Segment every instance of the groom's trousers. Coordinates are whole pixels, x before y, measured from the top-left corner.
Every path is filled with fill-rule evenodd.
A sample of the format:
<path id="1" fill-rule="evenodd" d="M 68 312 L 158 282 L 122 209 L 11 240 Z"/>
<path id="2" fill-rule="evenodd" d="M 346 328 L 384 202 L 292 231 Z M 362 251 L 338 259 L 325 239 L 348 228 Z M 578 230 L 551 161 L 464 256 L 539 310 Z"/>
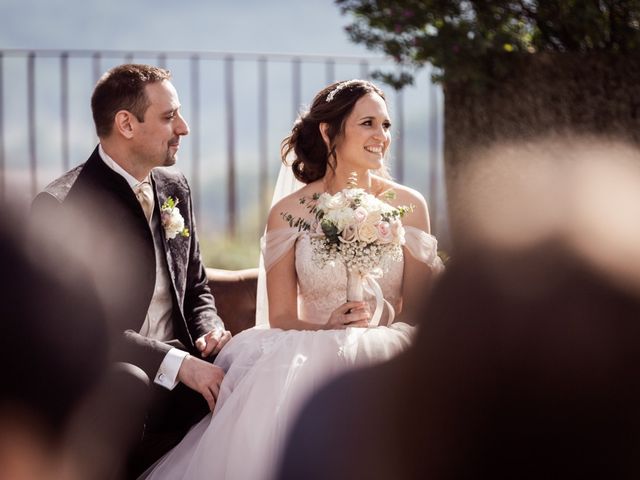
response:
<path id="1" fill-rule="evenodd" d="M 180 383 L 171 391 L 154 384 L 150 386 L 152 398 L 151 405 L 146 414 L 141 442 L 136 446 L 129 459 L 127 478 L 136 478 L 163 455 L 180 442 L 191 427 L 205 416 L 209 411 L 207 402 L 199 393 Z"/>

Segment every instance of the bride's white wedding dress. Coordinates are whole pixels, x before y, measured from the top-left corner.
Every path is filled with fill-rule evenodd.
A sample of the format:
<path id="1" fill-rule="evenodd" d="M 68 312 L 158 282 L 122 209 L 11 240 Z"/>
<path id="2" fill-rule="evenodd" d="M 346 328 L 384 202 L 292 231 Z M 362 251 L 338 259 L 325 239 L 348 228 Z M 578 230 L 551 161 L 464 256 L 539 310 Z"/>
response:
<path id="1" fill-rule="evenodd" d="M 157 479 L 241 479 L 246 480 L 270 478 L 276 466 L 289 429 L 305 399 L 331 377 L 357 366 L 368 365 L 389 359 L 409 346 L 414 328 L 404 323 L 394 323 L 389 326 L 310 331 L 270 329 L 257 327 L 238 334 L 225 346 L 214 362 L 226 372 L 214 412 L 195 425 L 181 442 L 154 466 L 148 478 Z M 267 234 L 263 253 L 267 270 L 291 248 L 295 248 L 295 262 L 299 285 L 299 317 L 308 322 L 325 323 L 333 310 L 346 301 L 346 272 L 342 264 L 320 268 L 312 261 L 312 248 L 307 234 L 286 227 Z M 406 247 L 411 255 L 435 269 L 442 268 L 436 253 L 435 238 L 415 228 L 406 227 Z M 388 271 L 378 281 L 386 300 L 393 304 L 400 297 L 403 277 L 403 261 L 390 263 Z M 371 312 L 375 307 L 375 300 L 371 298 Z"/>

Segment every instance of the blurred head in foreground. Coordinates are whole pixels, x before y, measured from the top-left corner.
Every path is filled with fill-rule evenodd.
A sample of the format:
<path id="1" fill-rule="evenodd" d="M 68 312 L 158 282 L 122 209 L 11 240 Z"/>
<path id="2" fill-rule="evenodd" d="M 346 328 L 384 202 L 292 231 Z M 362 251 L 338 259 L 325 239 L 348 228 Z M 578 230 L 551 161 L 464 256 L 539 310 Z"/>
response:
<path id="1" fill-rule="evenodd" d="M 32 251 L 25 247 L 27 232 L 15 218 L 11 221 L 5 216 L 0 223 L 0 263 L 3 267 L 4 281 L 0 296 L 0 364 L 4 366 L 0 388 L 0 477 L 5 478 L 59 478 L 63 475 L 62 466 L 64 435 L 74 412 L 103 370 L 106 358 L 106 337 L 102 316 L 95 293 L 81 270 L 75 270 L 73 262 L 61 248 L 57 253 L 58 261 L 66 267 L 65 272 L 48 270 L 45 262 L 35 262 L 30 252 L 39 249 L 35 244 Z"/>
<path id="2" fill-rule="evenodd" d="M 563 243 L 549 242 L 516 252 L 479 251 L 454 260 L 432 292 L 415 345 L 397 360 L 340 378 L 321 391 L 302 412 L 289 443 L 280 478 L 526 478 L 636 478 L 640 472 L 640 321 L 640 296 L 617 284 Z"/>

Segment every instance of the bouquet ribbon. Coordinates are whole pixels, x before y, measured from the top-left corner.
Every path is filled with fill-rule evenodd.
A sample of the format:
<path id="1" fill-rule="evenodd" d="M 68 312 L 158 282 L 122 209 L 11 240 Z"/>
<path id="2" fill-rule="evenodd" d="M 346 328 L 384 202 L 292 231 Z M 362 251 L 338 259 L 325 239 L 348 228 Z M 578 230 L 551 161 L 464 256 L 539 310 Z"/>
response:
<path id="1" fill-rule="evenodd" d="M 363 286 L 365 291 L 375 297 L 376 305 L 373 316 L 369 323 L 370 326 L 378 326 L 382 315 L 384 303 L 386 304 L 389 312 L 389 317 L 386 325 L 390 325 L 393 323 L 395 316 L 395 311 L 392 305 L 384 297 L 381 288 L 376 279 L 382 277 L 382 272 L 377 269 L 363 275 Z"/>

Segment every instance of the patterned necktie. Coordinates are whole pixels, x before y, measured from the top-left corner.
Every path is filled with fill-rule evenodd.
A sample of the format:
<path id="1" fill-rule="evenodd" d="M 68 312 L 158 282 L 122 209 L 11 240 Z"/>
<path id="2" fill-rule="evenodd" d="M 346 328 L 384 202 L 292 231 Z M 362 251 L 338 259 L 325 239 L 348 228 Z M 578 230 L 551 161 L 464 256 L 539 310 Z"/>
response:
<path id="1" fill-rule="evenodd" d="M 134 190 L 137 199 L 140 203 L 148 221 L 150 221 L 153 212 L 154 204 L 154 200 L 153 191 L 151 185 L 149 181 L 145 180 L 137 185 Z"/>

